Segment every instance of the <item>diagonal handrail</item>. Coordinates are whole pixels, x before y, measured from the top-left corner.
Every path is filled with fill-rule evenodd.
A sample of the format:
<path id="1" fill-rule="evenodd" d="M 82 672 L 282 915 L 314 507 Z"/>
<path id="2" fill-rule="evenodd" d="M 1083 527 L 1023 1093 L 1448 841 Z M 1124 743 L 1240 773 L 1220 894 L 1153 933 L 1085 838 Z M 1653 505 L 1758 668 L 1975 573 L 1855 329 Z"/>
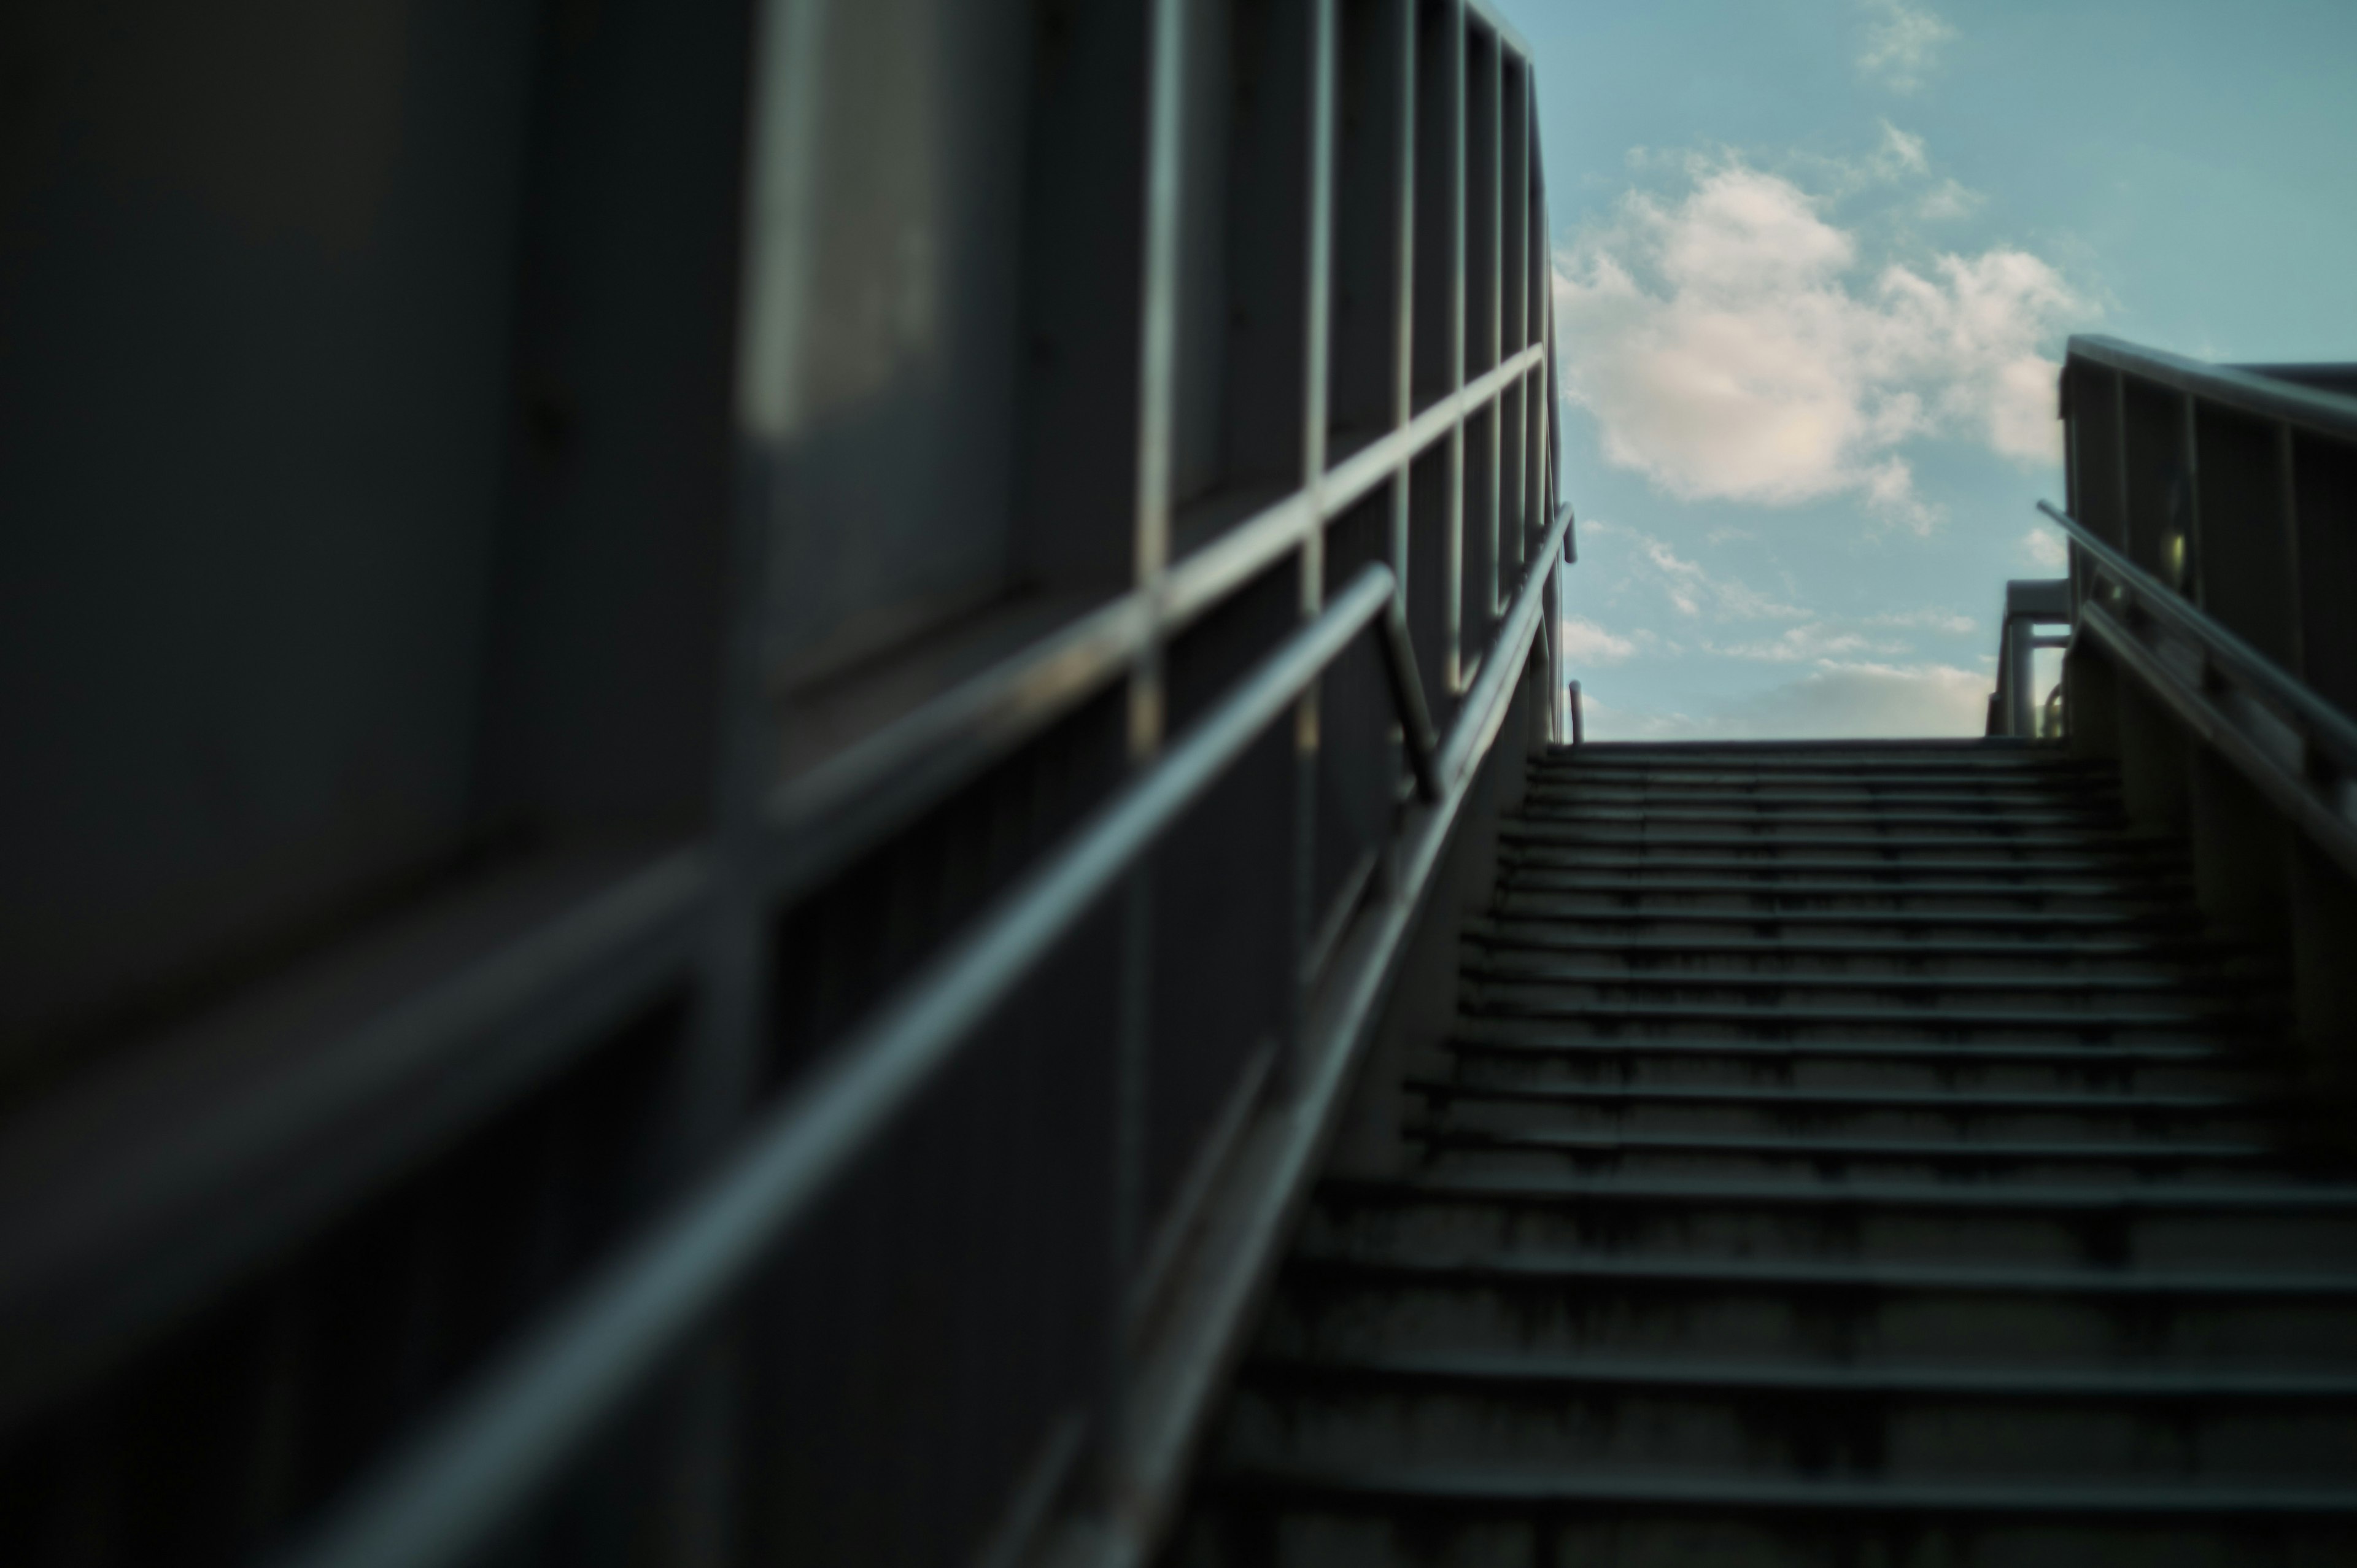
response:
<path id="1" fill-rule="evenodd" d="M 1017 885 L 829 1057 L 810 1085 L 759 1123 L 725 1165 L 597 1273 L 532 1337 L 476 1382 L 357 1493 L 342 1499 L 282 1562 L 307 1568 L 409 1568 L 459 1560 L 507 1520 L 823 1197 L 873 1138 L 954 1059 L 974 1028 L 1133 867 L 1142 854 L 1362 631 L 1375 622 L 1419 795 L 1437 804 L 1495 732 L 1514 644 L 1528 645 L 1569 510 L 1564 507 L 1527 570 L 1482 672 L 1443 744 L 1435 736 L 1391 568 L 1372 564 L 1144 773 L 1114 795 L 1048 861 Z"/>
<path id="2" fill-rule="evenodd" d="M 2138 608 L 2193 640 L 2211 667 L 2250 693 L 2293 725 L 2310 746 L 2324 753 L 2338 771 L 2357 777 L 2357 724 L 2290 673 L 2138 565 L 2076 518 L 2043 500 L 2038 510 L 2064 530 L 2075 545 L 2087 553 L 2101 575 L 2122 586 Z"/>

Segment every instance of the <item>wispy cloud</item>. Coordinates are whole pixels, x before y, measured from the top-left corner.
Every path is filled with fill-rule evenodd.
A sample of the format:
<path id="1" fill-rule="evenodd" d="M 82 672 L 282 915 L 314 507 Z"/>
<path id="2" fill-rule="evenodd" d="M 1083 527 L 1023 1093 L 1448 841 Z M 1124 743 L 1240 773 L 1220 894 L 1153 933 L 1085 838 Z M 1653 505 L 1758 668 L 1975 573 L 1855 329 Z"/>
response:
<path id="1" fill-rule="evenodd" d="M 1921 87 L 1941 48 L 1956 37 L 1956 29 L 1919 0 L 1859 0 L 1866 20 L 1856 63 L 1862 76 L 1897 92 L 1910 92 Z"/>
<path id="2" fill-rule="evenodd" d="M 1865 624 L 1871 626 L 1926 629 L 1953 634 L 1965 634 L 1975 630 L 1978 623 L 1974 618 L 1953 610 L 1928 607 L 1908 611 L 1879 612 L 1867 618 Z"/>
<path id="3" fill-rule="evenodd" d="M 1622 579 L 1648 583 L 1658 588 L 1681 616 L 1725 621 L 1804 618 L 1807 612 L 1735 577 L 1714 573 L 1651 533 L 1614 522 L 1595 521 L 1583 524 L 1584 536 L 1626 542 L 1626 549 L 1617 553 Z"/>
<path id="4" fill-rule="evenodd" d="M 1770 662 L 1822 662 L 1864 653 L 1902 654 L 1909 650 L 1905 642 L 1875 642 L 1857 631 L 1838 629 L 1829 622 L 1811 622 L 1787 628 L 1771 638 L 1715 648 L 1711 650 L 1735 658 Z"/>
<path id="5" fill-rule="evenodd" d="M 2019 541 L 2020 553 L 2029 566 L 2061 572 L 2068 564 L 2068 547 L 2061 534 L 2050 527 L 2041 524 L 2031 528 Z"/>
<path id="6" fill-rule="evenodd" d="M 1915 202 L 1914 212 L 1918 218 L 1927 221 L 1943 221 L 1964 218 L 1977 210 L 1986 199 L 1980 193 L 1967 188 L 1953 177 L 1946 177 Z"/>
<path id="7" fill-rule="evenodd" d="M 1634 191 L 1555 259 L 1555 291 L 1566 395 L 1597 416 L 1608 461 L 1642 473 L 1672 496 L 1782 505 L 1853 493 L 1880 515 L 1927 531 L 1937 519 L 1917 494 L 1905 444 L 1927 434 L 1961 434 L 2019 461 L 2053 461 L 2058 452 L 2052 364 L 2039 347 L 2085 306 L 2051 265 L 2023 250 L 2006 248 L 1867 266 L 1859 235 L 1828 220 L 1824 199 L 1732 154 L 1687 157 L 1676 192 Z M 1929 169 L 1921 142 L 1889 126 L 1879 162 L 1903 174 Z"/>
<path id="8" fill-rule="evenodd" d="M 1594 621 L 1581 617 L 1566 617 L 1561 623 L 1563 650 L 1566 660 L 1580 666 L 1609 666 L 1624 662 L 1638 651 L 1638 643 L 1630 638 L 1617 635 Z"/>

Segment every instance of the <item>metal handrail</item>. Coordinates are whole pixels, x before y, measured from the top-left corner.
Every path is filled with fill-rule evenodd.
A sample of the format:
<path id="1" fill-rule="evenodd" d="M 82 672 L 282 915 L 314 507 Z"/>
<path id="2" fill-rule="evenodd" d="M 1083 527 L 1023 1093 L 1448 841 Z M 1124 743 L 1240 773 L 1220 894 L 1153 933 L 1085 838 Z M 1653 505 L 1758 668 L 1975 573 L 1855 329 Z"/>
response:
<path id="1" fill-rule="evenodd" d="M 2339 772 L 2357 776 L 2357 723 L 2315 693 L 2310 688 L 2139 566 L 2077 519 L 2042 500 L 2037 508 L 2067 532 L 2072 542 L 2088 555 L 2101 574 L 2127 591 L 2137 607 L 2190 639 L 2200 649 L 2207 665 L 2245 689 L 2292 724 L 2312 749 L 2322 751 Z"/>
<path id="2" fill-rule="evenodd" d="M 2083 360 L 2246 413 L 2343 438 L 2357 435 L 2357 396 L 2307 385 L 2245 368 L 2210 364 L 2098 335 L 2075 335 L 2069 339 L 2068 355 L 2074 360 Z"/>
<path id="3" fill-rule="evenodd" d="M 814 1071 L 813 1082 L 756 1126 L 724 1167 L 597 1273 L 535 1335 L 475 1384 L 358 1493 L 344 1498 L 284 1561 L 307 1568 L 407 1568 L 455 1560 L 475 1547 L 559 1466 L 844 1176 L 859 1152 L 956 1057 L 972 1032 L 1083 917 L 1123 881 L 1147 850 L 1370 624 L 1381 620 L 1380 641 L 1420 796 L 1440 802 L 1497 731 L 1518 644 L 1526 652 L 1570 511 L 1566 505 L 1550 526 L 1444 745 L 1436 743 L 1392 569 L 1368 565 L 1312 620 L 1269 654 L 1252 675 L 931 962 Z"/>

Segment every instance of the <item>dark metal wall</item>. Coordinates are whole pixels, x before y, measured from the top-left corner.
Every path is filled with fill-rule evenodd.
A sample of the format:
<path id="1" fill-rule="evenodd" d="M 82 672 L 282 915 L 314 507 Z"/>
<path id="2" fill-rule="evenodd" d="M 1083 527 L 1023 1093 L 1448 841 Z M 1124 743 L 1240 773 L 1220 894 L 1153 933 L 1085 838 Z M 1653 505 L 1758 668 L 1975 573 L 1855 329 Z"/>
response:
<path id="1" fill-rule="evenodd" d="M 173 9 L 121 2 L 0 20 L 0 1541 L 24 1563 L 959 1562 L 1098 1498 L 1152 1392 L 1173 1304 L 1225 1264 L 1198 1240 L 1268 1127 L 1297 1173 L 1346 1074 L 1449 820 L 1510 710 L 1552 723 L 1554 576 L 1564 553 L 1535 90 L 1526 50 L 1487 5 L 1450 0 L 569 0 Z M 1383 607 L 1405 611 L 1413 666 L 1384 664 Z M 1402 718 L 1401 676 L 1419 679 L 1437 735 Z"/>

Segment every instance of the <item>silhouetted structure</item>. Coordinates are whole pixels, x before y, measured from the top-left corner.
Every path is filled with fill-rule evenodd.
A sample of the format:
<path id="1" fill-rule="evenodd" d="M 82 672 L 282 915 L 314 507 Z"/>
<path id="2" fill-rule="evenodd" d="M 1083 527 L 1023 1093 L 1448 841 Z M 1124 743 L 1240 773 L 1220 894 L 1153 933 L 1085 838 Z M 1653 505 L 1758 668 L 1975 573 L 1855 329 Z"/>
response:
<path id="1" fill-rule="evenodd" d="M 0 1006 L 9 1106 L 0 1164 L 0 1527 L 14 1563 L 949 1563 L 1067 1538 L 1151 1542 L 1459 824 L 1480 814 L 1492 756 L 1555 736 L 1555 581 L 1569 523 L 1556 489 L 1544 217 L 1528 54 L 1479 0 L 370 3 L 293 16 L 245 4 L 122 21 L 71 8 L 16 23 L 5 196 L 5 929 Z"/>

